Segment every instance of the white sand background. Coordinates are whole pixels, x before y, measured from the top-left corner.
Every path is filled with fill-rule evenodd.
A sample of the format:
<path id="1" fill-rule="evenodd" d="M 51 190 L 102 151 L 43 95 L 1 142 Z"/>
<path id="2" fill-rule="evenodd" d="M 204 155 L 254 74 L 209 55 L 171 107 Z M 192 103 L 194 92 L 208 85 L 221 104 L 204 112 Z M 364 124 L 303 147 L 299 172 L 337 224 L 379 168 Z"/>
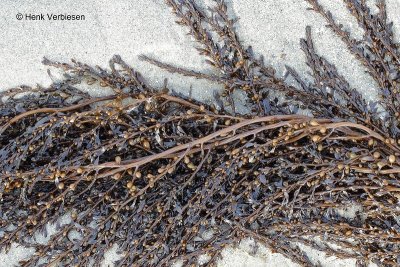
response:
<path id="1" fill-rule="evenodd" d="M 23 84 L 33 86 L 38 83 L 44 86 L 49 85 L 52 80 L 46 73 L 47 67 L 40 64 L 44 55 L 53 60 L 68 61 L 71 57 L 86 63 L 107 67 L 108 61 L 114 54 L 120 54 L 125 61 L 140 71 L 151 84 L 161 86 L 166 76 L 170 88 L 174 88 L 185 94 L 191 93 L 193 97 L 206 102 L 212 101 L 212 92 L 220 87 L 206 82 L 170 74 L 137 59 L 139 54 L 146 54 L 179 66 L 209 73 L 214 72 L 194 48 L 196 44 L 192 38 L 186 34 L 188 30 L 175 24 L 175 19 L 163 0 L 90 0 L 81 1 L 67 0 L 54 1 L 48 0 L 0 0 L 0 91 Z M 302 0 L 227 0 L 232 15 L 240 18 L 237 27 L 241 40 L 247 45 L 251 44 L 255 52 L 264 56 L 266 62 L 276 68 L 279 75 L 284 75 L 284 65 L 291 65 L 304 77 L 309 77 L 304 55 L 300 50 L 299 39 L 304 37 L 306 25 L 311 25 L 317 51 L 337 66 L 341 74 L 345 76 L 353 87 L 357 88 L 369 99 L 374 99 L 376 94 L 376 84 L 348 51 L 338 37 L 325 27 L 325 22 L 319 15 L 307 10 L 308 4 Z M 274 254 L 262 246 L 255 250 L 253 241 L 245 239 L 238 248 L 228 248 L 223 251 L 219 266 L 298 266 L 278 253 Z M 357 39 L 363 34 L 357 27 L 355 19 L 350 16 L 341 0 L 321 0 L 325 7 L 331 10 L 334 15 Z M 16 19 L 16 13 L 64 13 L 85 15 L 85 21 L 29 21 Z M 314 263 L 321 262 L 323 266 L 355 266 L 355 260 L 342 260 L 331 257 L 327 258 L 324 253 L 303 247 Z M 0 267 L 17 266 L 17 262 L 34 251 L 15 246 L 9 253 L 0 252 Z M 389 17 L 394 23 L 395 34 L 398 41 L 400 34 L 400 0 L 387 0 Z M 111 266 L 116 254 L 112 251 L 106 255 L 105 266 Z M 106 94 L 101 88 L 89 92 L 94 95 Z M 200 0 L 202 5 L 212 2 Z"/>

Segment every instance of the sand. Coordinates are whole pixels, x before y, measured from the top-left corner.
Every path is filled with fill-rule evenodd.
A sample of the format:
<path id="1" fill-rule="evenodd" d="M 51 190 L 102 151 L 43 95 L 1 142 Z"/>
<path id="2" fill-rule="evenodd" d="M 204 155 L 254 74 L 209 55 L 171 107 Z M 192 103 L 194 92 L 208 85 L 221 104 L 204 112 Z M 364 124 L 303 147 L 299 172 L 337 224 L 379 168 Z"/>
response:
<path id="1" fill-rule="evenodd" d="M 121 55 L 124 60 L 142 73 L 151 85 L 162 86 L 165 76 L 171 88 L 205 102 L 213 102 L 212 91 L 222 89 L 217 85 L 211 83 L 170 74 L 138 59 L 138 55 L 145 54 L 179 66 L 209 73 L 215 72 L 193 48 L 197 45 L 192 38 L 186 34 L 187 30 L 175 24 L 175 18 L 162 0 L 88 0 L 84 1 L 64 0 L 57 1 L 45 0 L 28 0 L 24 1 L 2 0 L 0 4 L 0 47 L 2 54 L 0 58 L 0 91 L 23 84 L 34 86 L 35 84 L 48 85 L 57 78 L 57 71 L 51 68 L 52 76 L 47 75 L 47 67 L 41 64 L 41 60 L 45 56 L 52 60 L 67 61 L 72 58 L 86 63 L 107 67 L 109 59 L 115 54 Z M 293 66 L 306 80 L 310 78 L 303 54 L 300 49 L 299 39 L 305 36 L 305 26 L 311 25 L 317 51 L 337 66 L 340 73 L 345 76 L 353 87 L 357 88 L 370 100 L 376 98 L 376 83 L 366 74 L 365 70 L 345 48 L 340 39 L 324 26 L 324 21 L 319 15 L 307 10 L 308 5 L 303 0 L 228 0 L 231 14 L 240 18 L 237 27 L 240 38 L 246 45 L 251 45 L 256 53 L 264 56 L 266 62 L 276 68 L 278 75 L 283 76 L 285 72 L 285 65 Z M 238 248 L 230 248 L 223 251 L 219 266 L 298 266 L 279 254 L 274 254 L 264 247 L 254 248 L 254 241 L 244 240 Z M 361 38 L 362 32 L 357 27 L 357 22 L 348 14 L 342 1 L 321 0 L 325 7 L 331 10 L 336 18 L 357 38 Z M 85 21 L 42 21 L 16 20 L 17 13 L 27 14 L 50 13 L 58 14 L 63 13 L 85 15 Z M 339 260 L 308 248 L 303 248 L 314 262 L 320 261 L 323 266 L 355 266 L 355 260 Z M 23 247 L 14 247 L 9 253 L 0 253 L 0 267 L 13 266 L 21 259 L 34 252 Z M 394 20 L 395 37 L 400 41 L 400 0 L 387 0 L 389 19 Z M 112 266 L 115 255 L 115 249 L 107 254 L 104 264 Z M 102 95 L 110 93 L 101 89 L 90 89 L 91 95 Z M 202 0 L 200 4 L 207 4 L 212 1 Z"/>

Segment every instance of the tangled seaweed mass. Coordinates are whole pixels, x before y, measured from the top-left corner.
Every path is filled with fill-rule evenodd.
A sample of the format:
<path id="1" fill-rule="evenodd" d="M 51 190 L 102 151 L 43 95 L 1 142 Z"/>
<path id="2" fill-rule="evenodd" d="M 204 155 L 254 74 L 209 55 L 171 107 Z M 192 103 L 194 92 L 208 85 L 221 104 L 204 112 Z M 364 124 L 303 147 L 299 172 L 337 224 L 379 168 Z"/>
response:
<path id="1" fill-rule="evenodd" d="M 301 44 L 314 79 L 311 83 L 303 80 L 294 69 L 287 67 L 287 74 L 298 83 L 294 87 L 280 77 L 248 48 L 242 46 L 235 31 L 235 22 L 227 14 L 227 7 L 223 0 L 216 0 L 210 10 L 203 10 L 192 0 L 166 0 L 179 24 L 189 29 L 189 33 L 200 45 L 197 49 L 217 71 L 215 76 L 175 67 L 146 56 L 141 58 L 170 72 L 212 81 L 225 86 L 217 105 L 206 105 L 172 92 L 166 84 L 162 89 L 152 88 L 140 74 L 115 55 L 110 62 L 110 71 L 74 61 L 70 64 L 55 62 L 45 59 L 44 64 L 65 70 L 65 79 L 46 88 L 20 87 L 1 93 L 0 116 L 0 229 L 4 231 L 0 243 L 0 249 L 9 249 L 13 242 L 35 249 L 35 253 L 20 265 L 31 266 L 53 264 L 71 266 L 99 266 L 105 252 L 115 243 L 119 247 L 120 259 L 115 266 L 167 266 L 179 259 L 186 265 L 196 265 L 200 255 L 207 254 L 210 260 L 204 265 L 215 265 L 222 249 L 248 236 L 304 266 L 316 266 L 296 244 L 304 244 L 340 258 L 355 258 L 360 267 L 372 262 L 380 266 L 400 265 L 400 129 L 400 45 L 394 42 L 392 24 L 387 21 L 385 1 L 378 0 L 378 13 L 372 13 L 363 0 L 343 0 L 364 31 L 363 40 L 354 40 L 316 0 L 306 0 L 313 11 L 322 15 L 331 29 L 338 35 L 379 85 L 380 97 L 377 103 L 367 102 L 338 72 L 336 67 L 315 52 L 309 27 Z M 48 244 L 37 244 L 32 238 L 34 233 L 46 231 L 46 224 L 56 222 L 59 217 L 69 213 L 71 221 L 58 225 L 58 232 L 51 236 Z M 76 88 L 78 83 L 111 88 L 115 93 L 105 97 L 92 97 Z M 249 114 L 237 114 L 232 93 L 242 91 L 246 96 Z M 345 217 L 338 210 L 351 204 L 360 208 L 354 219 Z M 309 116 L 299 115 L 298 110 L 308 111 Z M 79 237 L 71 238 L 71 231 L 77 232 Z M 284 96 L 281 102 L 276 95 Z"/>

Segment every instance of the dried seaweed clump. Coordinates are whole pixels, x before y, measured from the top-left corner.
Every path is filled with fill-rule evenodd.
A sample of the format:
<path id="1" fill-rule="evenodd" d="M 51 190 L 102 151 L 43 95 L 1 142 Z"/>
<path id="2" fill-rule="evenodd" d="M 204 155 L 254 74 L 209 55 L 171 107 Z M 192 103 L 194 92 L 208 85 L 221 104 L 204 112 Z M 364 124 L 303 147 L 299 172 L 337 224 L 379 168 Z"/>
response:
<path id="1" fill-rule="evenodd" d="M 0 227 L 4 232 L 0 242 L 0 249 L 9 248 L 13 241 L 36 249 L 36 254 L 20 264 L 33 267 L 41 262 L 72 266 L 99 265 L 106 250 L 117 243 L 122 255 L 116 266 L 166 266 L 179 259 L 187 265 L 196 264 L 200 255 L 207 254 L 210 259 L 205 265 L 214 265 L 222 248 L 249 236 L 304 266 L 316 266 L 295 244 L 302 243 L 341 258 L 356 258 L 359 265 L 364 266 L 371 261 L 380 266 L 399 265 L 400 237 L 400 139 L 399 122 L 400 59 L 399 45 L 394 42 L 391 23 L 387 23 L 385 1 L 378 1 L 379 13 L 372 13 L 363 0 L 343 0 L 365 31 L 364 40 L 354 40 L 316 0 L 308 0 L 312 9 L 325 17 L 330 28 L 343 39 L 349 49 L 368 70 L 381 89 L 379 103 L 369 103 L 341 76 L 333 65 L 315 52 L 309 27 L 301 44 L 314 79 L 312 83 L 304 82 L 293 68 L 288 67 L 288 74 L 298 82 L 298 87 L 290 86 L 248 48 L 242 46 L 234 28 L 235 21 L 227 16 L 227 5 L 221 0 L 206 12 L 192 1 L 167 0 L 178 20 L 199 43 L 198 49 L 217 70 L 215 76 L 175 67 L 148 57 L 141 58 L 171 72 L 213 81 L 224 86 L 221 109 L 169 92 L 167 86 L 161 90 L 152 89 L 141 75 L 116 56 L 110 62 L 110 71 L 75 62 L 68 64 L 44 60 L 45 64 L 65 69 L 65 80 L 45 88 L 18 88 L 1 93 L 0 116 Z M 46 231 L 45 225 L 68 213 L 72 220 L 60 226 L 47 244 L 36 244 L 32 238 L 33 233 Z M 111 96 L 95 98 L 79 91 L 75 85 L 82 82 L 113 89 L 115 93 Z M 245 92 L 251 112 L 248 116 L 236 113 L 232 93 L 238 90 Z M 343 217 L 338 209 L 356 204 L 360 212 L 353 218 Z M 288 100 L 283 103 L 271 96 L 278 91 Z M 298 109 L 308 110 L 312 116 L 296 115 Z M 78 232 L 79 238 L 70 237 L 73 231 Z"/>

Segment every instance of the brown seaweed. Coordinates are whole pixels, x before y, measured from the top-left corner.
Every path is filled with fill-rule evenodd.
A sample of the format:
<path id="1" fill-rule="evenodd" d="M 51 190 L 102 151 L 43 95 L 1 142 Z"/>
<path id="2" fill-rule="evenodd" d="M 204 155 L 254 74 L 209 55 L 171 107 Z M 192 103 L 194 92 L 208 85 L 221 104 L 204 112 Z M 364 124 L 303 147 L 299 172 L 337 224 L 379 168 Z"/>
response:
<path id="1" fill-rule="evenodd" d="M 60 63 L 45 59 L 44 64 L 64 69 L 65 79 L 46 88 L 21 87 L 1 93 L 0 120 L 0 228 L 4 233 L 0 241 L 0 248 L 8 249 L 14 241 L 36 249 L 35 255 L 20 264 L 26 266 L 55 264 L 73 266 L 100 265 L 106 250 L 117 243 L 121 256 L 116 266 L 166 266 L 179 259 L 187 265 L 196 265 L 199 255 L 207 254 L 211 258 L 205 265 L 214 265 L 222 248 L 250 237 L 304 266 L 316 266 L 296 244 L 301 243 L 341 258 L 356 258 L 361 267 L 371 261 L 380 266 L 394 266 L 399 264 L 400 238 L 400 134 L 399 130 L 400 50 L 393 38 L 392 24 L 387 23 L 385 1 L 378 2 L 379 13 L 373 14 L 363 0 L 343 0 L 365 33 L 363 40 L 354 40 L 316 0 L 306 0 L 314 11 L 324 16 L 330 28 L 339 36 L 380 86 L 379 103 L 369 103 L 338 72 L 335 66 L 316 53 L 309 26 L 301 45 L 314 79 L 312 83 L 305 82 L 291 66 L 287 67 L 288 74 L 298 83 L 297 87 L 289 85 L 248 48 L 243 47 L 235 30 L 235 21 L 227 15 L 227 5 L 221 0 L 208 10 L 203 10 L 192 0 L 166 0 L 180 23 L 200 45 L 197 49 L 218 72 L 211 75 L 175 67 L 144 55 L 140 58 L 171 72 L 223 84 L 222 109 L 176 94 L 167 85 L 161 90 L 151 87 L 141 75 L 117 56 L 110 60 L 110 70 L 94 68 L 80 62 Z M 47 245 L 32 242 L 33 233 L 46 232 L 46 226 L 65 214 L 71 215 L 71 221 L 57 226 L 58 232 L 51 236 Z M 76 85 L 83 82 L 96 86 L 111 88 L 115 94 L 97 99 L 79 91 Z M 237 113 L 232 92 L 243 90 L 252 114 L 244 115 Z M 351 205 L 359 205 L 361 212 L 352 219 L 341 216 L 338 209 Z M 272 93 L 284 94 L 286 101 L 277 101 Z M 309 110 L 310 116 L 295 114 L 298 109 Z M 71 231 L 77 231 L 82 238 L 70 238 Z M 377 111 L 379 104 L 386 112 Z"/>

